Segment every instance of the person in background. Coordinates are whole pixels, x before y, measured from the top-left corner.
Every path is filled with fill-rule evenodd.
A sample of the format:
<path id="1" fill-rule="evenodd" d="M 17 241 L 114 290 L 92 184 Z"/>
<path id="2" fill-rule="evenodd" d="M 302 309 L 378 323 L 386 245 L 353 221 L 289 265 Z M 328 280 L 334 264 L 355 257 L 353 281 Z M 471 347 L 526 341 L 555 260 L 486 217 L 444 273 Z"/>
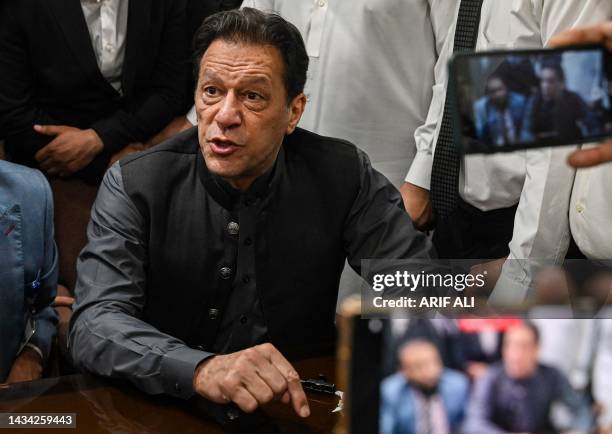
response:
<path id="1" fill-rule="evenodd" d="M 143 144 L 168 124 L 178 113 L 185 101 L 184 94 L 190 71 L 186 30 L 185 0 L 125 0 L 48 2 L 43 0 L 3 1 L 0 7 L 0 137 L 5 137 L 6 151 L 12 161 L 34 167 L 39 167 L 50 176 L 78 176 L 94 183 L 99 182 L 113 156 L 121 152 L 115 159 L 133 150 L 143 149 Z"/>
<path id="2" fill-rule="evenodd" d="M 535 72 L 534 66 L 530 60 L 524 57 L 510 55 L 496 68 L 496 73 L 501 76 L 511 92 L 520 94 L 527 98 L 536 92 L 539 87 L 539 80 Z"/>
<path id="3" fill-rule="evenodd" d="M 0 384 L 34 380 L 40 378 L 49 355 L 56 329 L 57 315 L 52 305 L 56 293 L 57 279 L 57 257 L 54 239 L 53 204 L 50 188 L 44 176 L 38 171 L 0 160 Z"/>
<path id="4" fill-rule="evenodd" d="M 541 68 L 541 75 L 540 92 L 532 98 L 529 104 L 525 118 L 525 132 L 529 137 L 528 141 L 535 142 L 554 139 L 565 139 L 579 141 L 585 136 L 601 134 L 600 128 L 594 114 L 580 95 L 568 89 L 566 83 L 565 73 L 561 64 L 551 63 L 544 63 Z"/>
<path id="5" fill-rule="evenodd" d="M 591 319 L 555 318 L 548 316 L 530 319 L 538 329 L 541 337 L 541 342 L 539 354 L 539 361 L 544 364 L 556 368 L 564 375 L 575 390 L 583 395 L 587 394 L 591 375 L 590 371 L 593 365 L 593 358 L 596 348 L 596 326 L 595 321 Z"/>
<path id="6" fill-rule="evenodd" d="M 465 413 L 465 407 L 469 397 L 469 380 L 459 372 L 444 368 L 439 354 L 435 346 L 428 341 L 412 340 L 399 348 L 400 370 L 383 381 L 381 387 L 381 407 L 380 434 L 450 434 L 458 431 Z"/>
<path id="7" fill-rule="evenodd" d="M 525 114 L 526 100 L 523 95 L 509 90 L 505 80 L 501 75 L 495 73 L 488 77 L 485 89 L 485 96 L 477 100 L 475 104 L 476 136 L 484 143 L 501 146 L 515 143 L 521 139 L 523 121 Z"/>
<path id="8" fill-rule="evenodd" d="M 449 113 L 444 117 L 447 76 L 446 70 L 437 83 L 442 90 L 433 98 L 427 122 L 417 138 L 417 154 L 401 189 L 407 210 L 418 228 L 427 229 L 435 226 L 434 243 L 440 257 L 455 259 L 469 258 L 490 260 L 474 268 L 475 273 L 487 271 L 491 287 L 502 277 L 501 288 L 512 288 L 508 295 L 504 290 L 501 298 L 507 295 L 522 299 L 532 271 L 524 260 L 534 261 L 539 258 L 559 262 L 564 259 L 565 251 L 562 247 L 569 245 L 569 237 L 560 233 L 561 225 L 543 224 L 568 212 L 569 194 L 555 191 L 556 181 L 572 175 L 565 162 L 568 152 L 543 149 L 491 155 L 471 155 L 461 159 L 454 151 Z M 464 34 L 474 34 L 470 18 L 480 12 L 475 51 L 496 49 L 545 47 L 556 33 L 568 28 L 595 23 L 612 16 L 612 3 L 595 0 L 524 0 L 509 2 L 463 0 L 461 33 L 455 24 L 452 34 L 464 43 Z M 449 37 L 440 57 L 445 64 L 450 58 L 455 48 L 455 37 Z"/>
<path id="9" fill-rule="evenodd" d="M 592 419 L 589 406 L 572 388 L 566 378 L 557 370 L 539 363 L 538 358 L 540 344 L 538 329 L 532 324 L 526 322 L 508 329 L 504 337 L 502 352 L 502 362 L 494 366 L 476 383 L 463 429 L 463 434 L 540 433 L 538 432 L 590 433 L 592 428 Z"/>

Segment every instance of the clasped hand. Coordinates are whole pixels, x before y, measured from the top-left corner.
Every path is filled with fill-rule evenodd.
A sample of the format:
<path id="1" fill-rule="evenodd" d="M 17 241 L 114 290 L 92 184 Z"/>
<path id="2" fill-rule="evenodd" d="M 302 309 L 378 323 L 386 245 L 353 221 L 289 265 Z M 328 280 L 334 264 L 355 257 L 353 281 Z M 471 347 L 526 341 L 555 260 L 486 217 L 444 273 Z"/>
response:
<path id="1" fill-rule="evenodd" d="M 290 403 L 297 414 L 302 417 L 309 417 L 310 411 L 307 398 L 302 387 L 298 373 L 279 351 L 271 344 L 267 343 L 227 355 L 217 355 L 202 362 L 196 369 L 194 377 L 194 389 L 198 394 L 211 401 L 223 404 L 234 402 L 242 410 L 249 413 L 254 411 L 259 407 L 274 400 L 279 400 L 286 404 Z"/>
<path id="2" fill-rule="evenodd" d="M 84 168 L 91 163 L 96 156 L 103 150 L 103 143 L 97 133 L 92 129 L 83 130 L 73 127 L 61 125 L 34 125 L 34 130 L 40 134 L 55 137 L 53 140 L 35 154 L 35 158 L 39 162 L 41 169 L 51 175 L 57 175 L 64 177 L 72 174 Z"/>

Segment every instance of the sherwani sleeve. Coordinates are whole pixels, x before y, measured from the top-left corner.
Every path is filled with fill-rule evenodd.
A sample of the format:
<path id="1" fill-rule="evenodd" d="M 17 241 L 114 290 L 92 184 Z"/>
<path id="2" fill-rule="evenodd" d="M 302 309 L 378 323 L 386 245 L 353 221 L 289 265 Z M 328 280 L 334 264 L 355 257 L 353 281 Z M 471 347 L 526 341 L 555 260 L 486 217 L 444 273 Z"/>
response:
<path id="1" fill-rule="evenodd" d="M 147 290 L 146 271 L 148 251 L 145 239 L 143 218 L 124 190 L 120 168 L 118 162 L 106 173 L 93 208 L 87 231 L 88 243 L 80 255 L 77 266 L 76 303 L 70 329 L 69 348 L 75 364 L 79 369 L 103 376 L 127 379 L 146 392 L 152 394 L 164 393 L 187 399 L 193 395 L 193 378 L 196 366 L 212 354 L 191 348 L 180 340 L 161 332 L 142 319 Z"/>

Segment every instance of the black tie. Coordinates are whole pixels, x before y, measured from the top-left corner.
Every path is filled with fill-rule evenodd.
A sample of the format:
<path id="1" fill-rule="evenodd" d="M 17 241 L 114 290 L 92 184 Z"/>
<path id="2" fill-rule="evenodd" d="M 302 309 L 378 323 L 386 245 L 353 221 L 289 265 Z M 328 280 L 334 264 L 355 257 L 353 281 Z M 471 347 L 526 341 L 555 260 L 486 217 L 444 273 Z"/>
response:
<path id="1" fill-rule="evenodd" d="M 431 179 L 431 195 L 434 208 L 438 217 L 443 219 L 449 216 L 456 207 L 458 199 L 460 160 L 459 155 L 453 141 L 452 116 L 450 99 L 446 98 L 441 126 L 434 156 Z M 483 0 L 461 0 L 459 10 L 454 42 L 454 52 L 471 51 L 475 50 Z"/>

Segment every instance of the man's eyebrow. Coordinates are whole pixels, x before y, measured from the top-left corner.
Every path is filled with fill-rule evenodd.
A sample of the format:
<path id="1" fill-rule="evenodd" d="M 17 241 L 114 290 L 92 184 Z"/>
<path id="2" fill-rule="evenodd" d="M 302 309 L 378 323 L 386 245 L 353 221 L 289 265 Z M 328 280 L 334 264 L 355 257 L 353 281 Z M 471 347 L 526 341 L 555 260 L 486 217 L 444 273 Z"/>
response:
<path id="1" fill-rule="evenodd" d="M 202 75 L 202 79 L 207 80 L 219 80 L 219 76 L 218 75 L 215 71 L 209 69 L 205 69 L 207 70 L 204 70 Z"/>
<path id="2" fill-rule="evenodd" d="M 239 80 L 241 85 L 271 85 L 271 79 L 261 75 L 257 75 L 259 76 L 246 77 Z M 208 69 L 209 70 L 204 70 L 201 77 L 203 81 L 221 81 L 220 76 L 215 71 Z"/>
<path id="3" fill-rule="evenodd" d="M 262 76 L 258 76 L 256 77 L 248 78 L 244 78 L 241 82 L 242 84 L 255 85 L 268 85 L 272 82 L 267 78 Z"/>

